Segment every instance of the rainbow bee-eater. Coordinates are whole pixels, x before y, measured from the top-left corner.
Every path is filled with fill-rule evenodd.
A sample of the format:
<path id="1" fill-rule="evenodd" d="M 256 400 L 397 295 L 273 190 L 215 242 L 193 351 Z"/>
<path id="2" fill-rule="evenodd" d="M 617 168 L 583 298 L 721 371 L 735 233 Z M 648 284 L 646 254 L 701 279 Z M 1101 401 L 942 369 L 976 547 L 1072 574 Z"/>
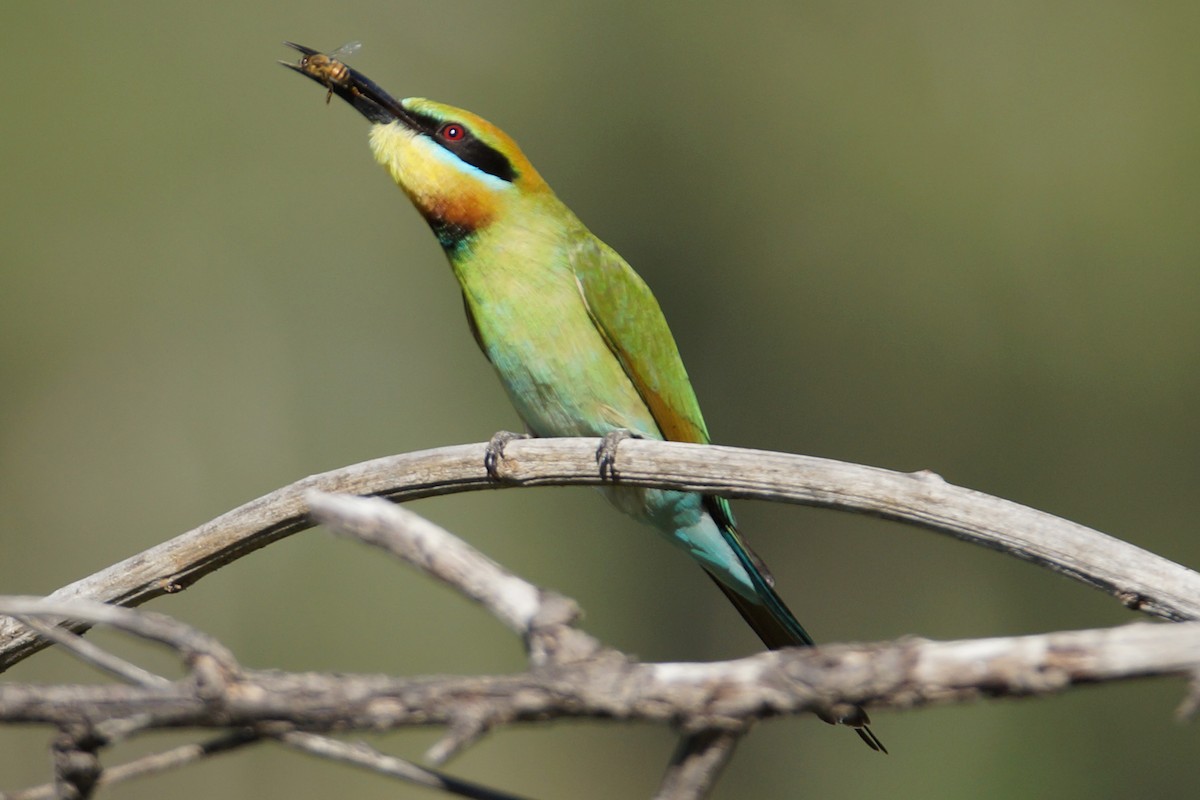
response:
<path id="1" fill-rule="evenodd" d="M 353 106 L 372 123 L 369 139 L 372 152 L 432 228 L 460 285 L 470 329 L 530 433 L 539 437 L 631 435 L 648 439 L 708 443 L 710 438 L 693 389 L 662 311 L 647 285 L 615 251 L 591 233 L 553 192 L 509 135 L 471 112 L 421 98 L 395 99 L 357 71 L 318 51 L 288 43 L 305 55 L 299 63 L 280 62 L 313 79 Z M 691 555 L 713 579 L 768 648 L 813 645 L 813 641 L 773 588 L 773 580 L 739 533 L 726 499 L 689 492 L 620 487 L 607 490 L 617 507 L 657 528 L 668 540 Z M 820 714 L 825 721 L 850 725 L 872 749 L 886 752 L 862 708 L 848 707 Z M 504 438 L 493 438 L 493 447 L 502 448 Z"/>

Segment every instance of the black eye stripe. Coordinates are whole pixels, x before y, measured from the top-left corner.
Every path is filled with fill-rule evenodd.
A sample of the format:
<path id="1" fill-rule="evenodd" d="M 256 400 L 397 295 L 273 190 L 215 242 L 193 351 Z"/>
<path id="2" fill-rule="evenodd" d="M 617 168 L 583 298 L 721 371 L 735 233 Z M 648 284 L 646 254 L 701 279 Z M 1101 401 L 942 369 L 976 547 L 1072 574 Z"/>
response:
<path id="1" fill-rule="evenodd" d="M 456 123 L 463 135 L 456 140 L 449 140 L 438 134 L 446 127 L 446 121 L 436 119 L 430 116 L 409 110 L 410 116 L 416 122 L 421 133 L 427 135 L 436 143 L 457 156 L 462 161 L 502 180 L 512 183 L 517 177 L 517 173 L 508 158 L 498 151 L 477 138 L 472 134 L 469 127 L 462 123 Z"/>
<path id="2" fill-rule="evenodd" d="M 503 154 L 469 134 L 460 140 L 450 142 L 438 141 L 442 146 L 454 153 L 465 162 L 487 173 L 508 182 L 514 181 L 517 176 L 509 160 Z"/>

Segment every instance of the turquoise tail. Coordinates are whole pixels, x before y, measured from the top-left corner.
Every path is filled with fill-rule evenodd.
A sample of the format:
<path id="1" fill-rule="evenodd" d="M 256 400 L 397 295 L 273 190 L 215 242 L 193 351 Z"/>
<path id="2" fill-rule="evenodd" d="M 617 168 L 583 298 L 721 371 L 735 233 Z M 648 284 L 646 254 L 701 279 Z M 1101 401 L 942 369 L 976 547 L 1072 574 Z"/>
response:
<path id="1" fill-rule="evenodd" d="M 736 530 L 726 502 L 720 498 L 705 498 L 707 509 L 721 531 L 722 536 L 752 583 L 752 597 L 729 586 L 713 570 L 706 568 L 710 576 L 765 645 L 771 650 L 795 646 L 813 646 L 815 642 L 773 588 L 774 582 L 762 561 L 749 548 Z M 869 727 L 869 717 L 863 708 L 855 706 L 850 712 L 838 716 L 818 712 L 818 717 L 831 724 L 844 724 L 852 728 L 871 749 L 887 754 L 887 749 Z"/>

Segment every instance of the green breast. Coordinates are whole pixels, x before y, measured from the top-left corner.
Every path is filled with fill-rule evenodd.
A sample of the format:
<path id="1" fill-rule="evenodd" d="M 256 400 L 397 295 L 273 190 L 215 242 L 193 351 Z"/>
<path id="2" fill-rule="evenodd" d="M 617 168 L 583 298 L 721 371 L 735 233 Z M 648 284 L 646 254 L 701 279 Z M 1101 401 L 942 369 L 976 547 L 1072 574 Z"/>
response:
<path id="1" fill-rule="evenodd" d="M 663 438 L 646 405 L 589 316 L 574 275 L 565 258 L 568 231 L 554 225 L 527 225 L 495 226 L 472 242 L 471 246 L 449 254 L 484 353 L 495 368 L 518 413 L 531 431 L 540 436 L 595 436 L 623 427 L 651 438 Z"/>

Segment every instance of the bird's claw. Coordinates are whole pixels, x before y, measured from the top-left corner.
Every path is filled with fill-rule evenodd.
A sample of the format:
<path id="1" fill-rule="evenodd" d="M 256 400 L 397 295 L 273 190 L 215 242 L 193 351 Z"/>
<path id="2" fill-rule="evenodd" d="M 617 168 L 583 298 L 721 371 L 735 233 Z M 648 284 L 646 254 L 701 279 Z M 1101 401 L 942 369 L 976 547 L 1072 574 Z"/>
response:
<path id="1" fill-rule="evenodd" d="M 622 441 L 633 438 L 641 438 L 639 435 L 627 429 L 617 429 L 608 432 L 603 438 L 600 446 L 597 450 L 596 458 L 599 469 L 599 473 L 601 481 L 608 480 L 616 482 L 619 478 L 615 465 L 618 446 Z"/>
<path id="2" fill-rule="evenodd" d="M 485 450 L 484 463 L 485 469 L 489 477 L 494 480 L 503 479 L 499 472 L 499 464 L 505 460 L 505 449 L 509 443 L 515 440 L 531 438 L 529 434 L 506 431 L 498 431 L 490 438 Z"/>

